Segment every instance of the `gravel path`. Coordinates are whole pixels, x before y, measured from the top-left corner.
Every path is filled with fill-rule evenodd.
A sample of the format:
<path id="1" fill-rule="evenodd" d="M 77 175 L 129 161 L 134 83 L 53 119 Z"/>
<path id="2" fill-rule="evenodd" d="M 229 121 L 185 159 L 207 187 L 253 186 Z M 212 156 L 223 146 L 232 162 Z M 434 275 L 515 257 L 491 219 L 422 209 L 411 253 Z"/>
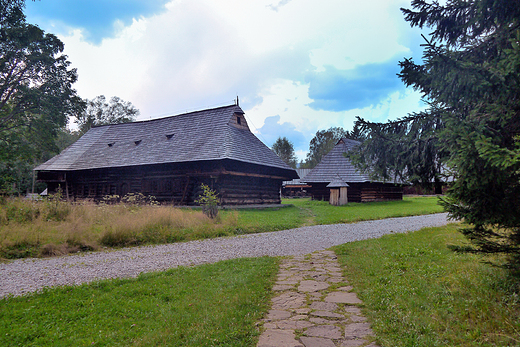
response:
<path id="1" fill-rule="evenodd" d="M 447 213 L 429 215 L 397 218 L 348 224 L 312 226 L 274 232 L 264 233 L 154 246 L 137 247 L 105 252 L 94 252 L 53 258 L 16 260 L 8 263 L 0 264 L 0 298 L 9 295 L 17 296 L 40 290 L 45 287 L 65 285 L 75 285 L 100 279 L 123 277 L 134 277 L 143 272 L 163 270 L 179 266 L 185 266 L 216 262 L 221 260 L 245 257 L 276 256 L 307 254 L 352 241 L 379 237 L 392 232 L 399 233 L 418 230 L 424 227 L 441 226 L 448 223 Z"/>

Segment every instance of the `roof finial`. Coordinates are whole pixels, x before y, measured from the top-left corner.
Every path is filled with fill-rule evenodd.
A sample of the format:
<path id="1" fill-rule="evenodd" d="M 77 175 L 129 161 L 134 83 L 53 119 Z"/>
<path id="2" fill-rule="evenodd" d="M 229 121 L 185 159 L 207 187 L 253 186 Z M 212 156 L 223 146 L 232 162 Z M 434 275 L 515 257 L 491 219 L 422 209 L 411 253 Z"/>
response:
<path id="1" fill-rule="evenodd" d="M 237 94 L 236 102 L 236 106 L 239 106 L 239 98 Z"/>

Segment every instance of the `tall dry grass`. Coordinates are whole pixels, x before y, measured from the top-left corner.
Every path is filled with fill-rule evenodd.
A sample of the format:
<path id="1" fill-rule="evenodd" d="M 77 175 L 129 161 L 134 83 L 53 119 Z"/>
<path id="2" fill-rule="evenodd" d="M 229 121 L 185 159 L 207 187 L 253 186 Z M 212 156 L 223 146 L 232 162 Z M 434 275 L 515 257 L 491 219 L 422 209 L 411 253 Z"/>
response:
<path id="1" fill-rule="evenodd" d="M 115 247 L 137 245 L 152 243 L 166 243 L 220 236 L 231 235 L 237 227 L 238 217 L 236 213 L 228 213 L 215 219 L 208 218 L 199 210 L 180 209 L 169 206 L 157 206 L 153 205 L 141 206 L 126 204 L 105 205 L 88 202 L 73 204 L 57 200 L 33 201 L 14 198 L 4 200 L 0 205 L 0 258 L 14 258 L 57 255 L 88 250 L 96 250 L 102 247 Z"/>

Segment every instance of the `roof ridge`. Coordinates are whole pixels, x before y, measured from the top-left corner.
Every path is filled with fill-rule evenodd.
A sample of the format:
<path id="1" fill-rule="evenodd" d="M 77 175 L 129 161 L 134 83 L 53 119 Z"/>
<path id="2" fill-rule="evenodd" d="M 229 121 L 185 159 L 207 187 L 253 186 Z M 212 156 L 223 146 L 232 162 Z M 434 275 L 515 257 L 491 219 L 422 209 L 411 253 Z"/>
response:
<path id="1" fill-rule="evenodd" d="M 344 137 L 339 140 L 341 141 L 346 141 L 358 143 L 359 143 L 360 145 L 361 141 L 356 140 L 345 137 Z"/>
<path id="2" fill-rule="evenodd" d="M 212 111 L 229 108 L 236 107 L 238 108 L 244 113 L 240 106 L 235 104 L 231 104 L 233 105 L 221 106 L 217 107 L 208 109 L 202 109 L 194 111 L 182 113 L 177 114 L 164 117 L 157 118 L 145 120 L 139 120 L 131 122 L 100 125 L 91 126 L 94 128 L 100 128 L 110 126 L 123 126 L 131 124 L 136 124 L 149 123 L 163 120 L 175 117 L 188 116 L 204 112 Z"/>

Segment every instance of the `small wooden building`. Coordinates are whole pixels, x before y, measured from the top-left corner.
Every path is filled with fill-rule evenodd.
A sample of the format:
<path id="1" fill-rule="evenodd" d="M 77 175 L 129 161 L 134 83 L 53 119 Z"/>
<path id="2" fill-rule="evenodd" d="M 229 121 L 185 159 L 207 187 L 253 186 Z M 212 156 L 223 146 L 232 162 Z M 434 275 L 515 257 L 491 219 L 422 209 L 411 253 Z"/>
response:
<path id="1" fill-rule="evenodd" d="M 305 197 L 309 196 L 307 190 L 311 186 L 303 182 L 304 176 L 312 170 L 310 169 L 296 169 L 299 178 L 288 181 L 284 181 L 282 184 L 282 196 L 291 198 L 294 197 Z"/>
<path id="2" fill-rule="evenodd" d="M 304 181 L 312 187 L 309 190 L 314 200 L 330 200 L 330 189 L 328 185 L 335 180 L 338 179 L 348 184 L 348 202 L 362 202 L 392 200 L 401 200 L 403 195 L 403 189 L 401 184 L 374 181 L 370 179 L 369 175 L 362 173 L 354 167 L 350 160 L 343 155 L 361 142 L 348 139 L 341 139 L 331 151 L 323 157 L 320 163 L 305 176 Z"/>
<path id="3" fill-rule="evenodd" d="M 242 109 L 237 104 L 147 121 L 93 127 L 75 143 L 53 158 L 36 168 L 38 180 L 47 183 L 50 194 L 60 187 L 70 199 L 87 198 L 98 200 L 107 195 L 123 196 L 128 193 L 138 193 L 155 196 L 158 201 L 165 201 L 180 205 L 192 205 L 199 195 L 201 183 L 205 183 L 218 193 L 222 205 L 262 204 L 281 203 L 280 192 L 282 181 L 298 178 L 296 171 L 288 166 L 250 131 Z"/>
<path id="4" fill-rule="evenodd" d="M 330 204 L 336 206 L 340 206 L 344 205 L 348 203 L 348 183 L 344 182 L 338 177 L 333 181 L 326 186 L 330 189 L 330 193 L 329 202 Z"/>

